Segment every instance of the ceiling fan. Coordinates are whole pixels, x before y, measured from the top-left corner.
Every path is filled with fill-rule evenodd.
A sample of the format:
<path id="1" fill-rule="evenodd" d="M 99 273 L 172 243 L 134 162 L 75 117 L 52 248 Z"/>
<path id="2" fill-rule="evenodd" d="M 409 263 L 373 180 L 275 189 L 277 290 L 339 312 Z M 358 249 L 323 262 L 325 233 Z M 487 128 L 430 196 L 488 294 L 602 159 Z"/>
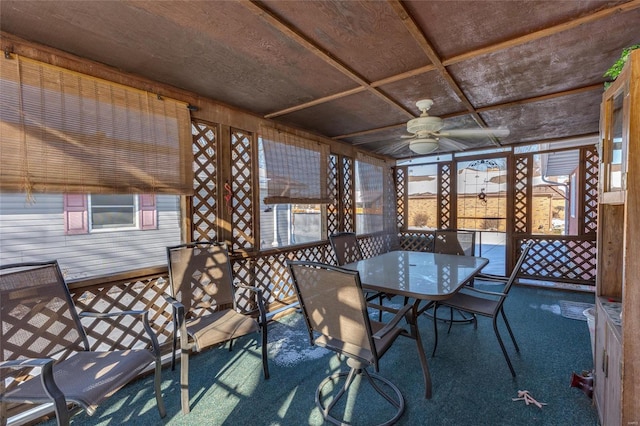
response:
<path id="1" fill-rule="evenodd" d="M 462 150 L 468 148 L 463 144 L 447 138 L 470 138 L 495 137 L 505 137 L 509 135 L 509 130 L 505 128 L 479 128 L 453 129 L 443 130 L 444 122 L 442 118 L 428 115 L 428 111 L 433 104 L 433 100 L 429 99 L 424 99 L 416 102 L 416 105 L 421 112 L 419 117 L 412 119 L 407 122 L 407 131 L 411 134 L 402 136 L 402 138 L 410 139 L 409 144 L 409 148 L 418 154 L 428 154 L 441 148 L 441 143 L 454 150 Z"/>

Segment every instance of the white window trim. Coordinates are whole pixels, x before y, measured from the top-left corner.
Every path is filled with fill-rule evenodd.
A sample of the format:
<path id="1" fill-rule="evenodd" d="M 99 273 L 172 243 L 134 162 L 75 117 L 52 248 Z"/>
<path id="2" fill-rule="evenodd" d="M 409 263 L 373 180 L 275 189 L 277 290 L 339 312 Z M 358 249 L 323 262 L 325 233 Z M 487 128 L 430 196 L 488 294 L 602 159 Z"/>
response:
<path id="1" fill-rule="evenodd" d="M 92 221 L 92 194 L 88 194 L 88 203 L 87 207 L 88 215 L 88 231 L 90 234 L 95 233 L 104 233 L 126 231 L 136 230 L 140 230 L 140 226 L 139 213 L 140 210 L 139 203 L 140 194 L 133 194 L 134 209 L 133 213 L 135 225 L 133 226 L 128 226 L 108 228 L 104 228 L 94 229 Z"/>

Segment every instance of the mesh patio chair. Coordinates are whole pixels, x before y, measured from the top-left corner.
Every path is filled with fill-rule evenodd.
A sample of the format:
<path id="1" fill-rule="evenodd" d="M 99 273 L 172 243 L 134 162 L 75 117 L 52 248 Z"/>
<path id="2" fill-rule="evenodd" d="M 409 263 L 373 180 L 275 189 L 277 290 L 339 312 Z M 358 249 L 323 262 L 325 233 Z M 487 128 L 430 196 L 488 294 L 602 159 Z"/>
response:
<path id="1" fill-rule="evenodd" d="M 257 319 L 254 312 L 240 313 L 237 309 L 236 294 L 231 265 L 225 243 L 211 242 L 195 242 L 167 248 L 171 296 L 165 296 L 173 308 L 174 331 L 173 335 L 172 370 L 175 369 L 175 355 L 178 338 L 175 331 L 179 331 L 181 354 L 181 402 L 183 414 L 189 413 L 189 354 L 191 350 L 199 351 L 219 344 L 228 343 L 231 351 L 234 339 L 254 333 L 261 335 L 263 372 L 265 379 L 270 378 L 267 359 L 267 325 L 266 312 L 261 289 L 240 285 L 236 288 L 246 290 L 246 294 L 252 297 L 253 303 L 257 308 Z"/>
<path id="2" fill-rule="evenodd" d="M 341 232 L 329 236 L 330 243 L 333 249 L 337 261 L 337 265 L 340 266 L 363 259 L 363 255 L 361 250 L 355 233 L 349 232 Z"/>
<path id="3" fill-rule="evenodd" d="M 342 269 L 338 267 L 310 262 L 298 261 L 289 261 L 288 265 L 308 329 L 311 344 L 326 348 L 335 352 L 341 357 L 346 357 L 350 370 L 336 373 L 324 379 L 317 388 L 315 402 L 326 420 L 334 424 L 343 425 L 344 421 L 335 417 L 331 412 L 341 398 L 349 393 L 350 386 L 359 374 L 363 379 L 358 390 L 363 391 L 362 386 L 367 382 L 395 408 L 395 413 L 391 419 L 380 424 L 388 425 L 394 424 L 404 412 L 404 399 L 399 389 L 391 382 L 378 374 L 379 361 L 398 337 L 407 333 L 399 324 L 403 318 L 409 322 L 412 306 L 407 304 L 397 312 L 391 321 L 386 324 L 370 320 L 358 272 Z M 346 376 L 344 383 L 328 405 L 323 390 L 330 382 L 336 385 Z M 390 390 L 384 391 L 379 384 L 383 384 Z M 368 367 L 373 367 L 376 373 L 369 372 Z M 418 343 L 418 351 L 423 350 Z"/>
<path id="4" fill-rule="evenodd" d="M 2 404 L 2 423 L 7 424 L 7 405 L 12 403 L 37 404 L 53 403 L 58 425 L 67 425 L 72 415 L 84 409 L 90 416 L 102 401 L 135 378 L 146 368 L 155 364 L 154 390 L 158 409 L 162 418 L 166 414 L 161 392 L 161 362 L 158 341 L 149 324 L 147 311 L 131 311 L 112 313 L 78 313 L 75 307 L 57 261 L 37 263 L 25 263 L 0 266 L 0 310 L 2 347 L 0 353 L 0 400 Z M 130 349 L 99 351 L 91 350 L 87 336 L 79 317 L 111 320 L 121 316 L 133 317 L 140 321 L 140 328 L 146 331 L 148 342 Z"/>
<path id="5" fill-rule="evenodd" d="M 468 256 L 475 256 L 475 232 L 473 231 L 450 229 L 439 229 L 434 232 L 433 249 L 434 253 Z M 474 321 L 475 316 L 469 317 L 458 311 L 460 318 L 454 319 L 454 309 L 450 309 L 449 315 L 449 319 L 438 318 L 438 320 L 448 322 L 451 324 L 455 323 L 468 324 Z M 464 285 L 473 286 L 473 278 Z"/>
<path id="6" fill-rule="evenodd" d="M 433 253 L 452 254 L 470 256 L 475 256 L 475 232 L 473 231 L 448 229 L 440 229 L 435 231 L 433 246 L 434 245 Z"/>
<path id="7" fill-rule="evenodd" d="M 335 254 L 338 266 L 342 266 L 346 264 L 358 261 L 363 259 L 363 255 L 358 242 L 356 234 L 352 232 L 340 232 L 329 236 L 330 243 Z M 366 300 L 370 302 L 377 299 L 379 304 L 372 305 L 371 308 L 377 308 L 379 312 L 379 322 L 382 319 L 383 309 L 379 307 L 383 306 L 383 299 L 386 295 L 384 293 L 365 291 Z"/>
<path id="8" fill-rule="evenodd" d="M 498 330 L 497 321 L 498 316 L 501 314 L 517 353 L 520 351 L 505 313 L 503 306 L 510 290 L 517 278 L 519 272 L 532 244 L 533 243 L 529 242 L 522 246 L 519 258 L 509 277 L 508 278 L 493 275 L 483 274 L 477 277 L 485 281 L 492 281 L 503 285 L 502 291 L 488 291 L 479 289 L 472 287 L 466 287 L 448 299 L 436 302 L 434 308 L 434 317 L 437 313 L 438 307 L 444 306 L 473 314 L 491 318 L 496 336 L 513 377 L 517 376 Z M 437 321 L 434 321 L 434 347 L 432 356 L 435 356 L 438 339 L 438 332 Z M 477 318 L 473 323 L 477 330 Z M 448 329 L 451 330 L 451 322 Z"/>

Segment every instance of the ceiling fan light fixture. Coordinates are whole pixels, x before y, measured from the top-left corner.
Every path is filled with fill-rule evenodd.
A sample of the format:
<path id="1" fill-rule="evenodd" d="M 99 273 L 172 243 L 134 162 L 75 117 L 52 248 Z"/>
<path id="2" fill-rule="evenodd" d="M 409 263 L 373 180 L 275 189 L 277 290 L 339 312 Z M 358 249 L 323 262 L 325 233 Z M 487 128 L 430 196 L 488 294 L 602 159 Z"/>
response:
<path id="1" fill-rule="evenodd" d="M 416 153 L 423 155 L 428 154 L 438 149 L 439 145 L 437 140 L 432 138 L 421 138 L 410 141 L 409 148 Z"/>

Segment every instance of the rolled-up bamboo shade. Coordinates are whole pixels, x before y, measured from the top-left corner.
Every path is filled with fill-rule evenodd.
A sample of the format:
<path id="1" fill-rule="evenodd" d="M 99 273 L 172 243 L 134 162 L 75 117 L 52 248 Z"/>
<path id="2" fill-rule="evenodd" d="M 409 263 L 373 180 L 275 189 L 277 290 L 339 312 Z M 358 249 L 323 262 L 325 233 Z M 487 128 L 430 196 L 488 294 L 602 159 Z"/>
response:
<path id="1" fill-rule="evenodd" d="M 158 193 L 189 194 L 193 193 L 193 182 L 190 116 L 186 103 L 153 94 L 15 55 L 8 59 L 0 59 L 0 187 L 1 191 L 84 193 Z"/>
<path id="2" fill-rule="evenodd" d="M 331 202 L 328 192 L 328 165 L 329 145 L 320 143 L 269 127 L 262 127 L 260 132 L 265 158 L 265 172 L 267 180 L 267 195 L 264 200 L 264 204 L 327 204 Z"/>

